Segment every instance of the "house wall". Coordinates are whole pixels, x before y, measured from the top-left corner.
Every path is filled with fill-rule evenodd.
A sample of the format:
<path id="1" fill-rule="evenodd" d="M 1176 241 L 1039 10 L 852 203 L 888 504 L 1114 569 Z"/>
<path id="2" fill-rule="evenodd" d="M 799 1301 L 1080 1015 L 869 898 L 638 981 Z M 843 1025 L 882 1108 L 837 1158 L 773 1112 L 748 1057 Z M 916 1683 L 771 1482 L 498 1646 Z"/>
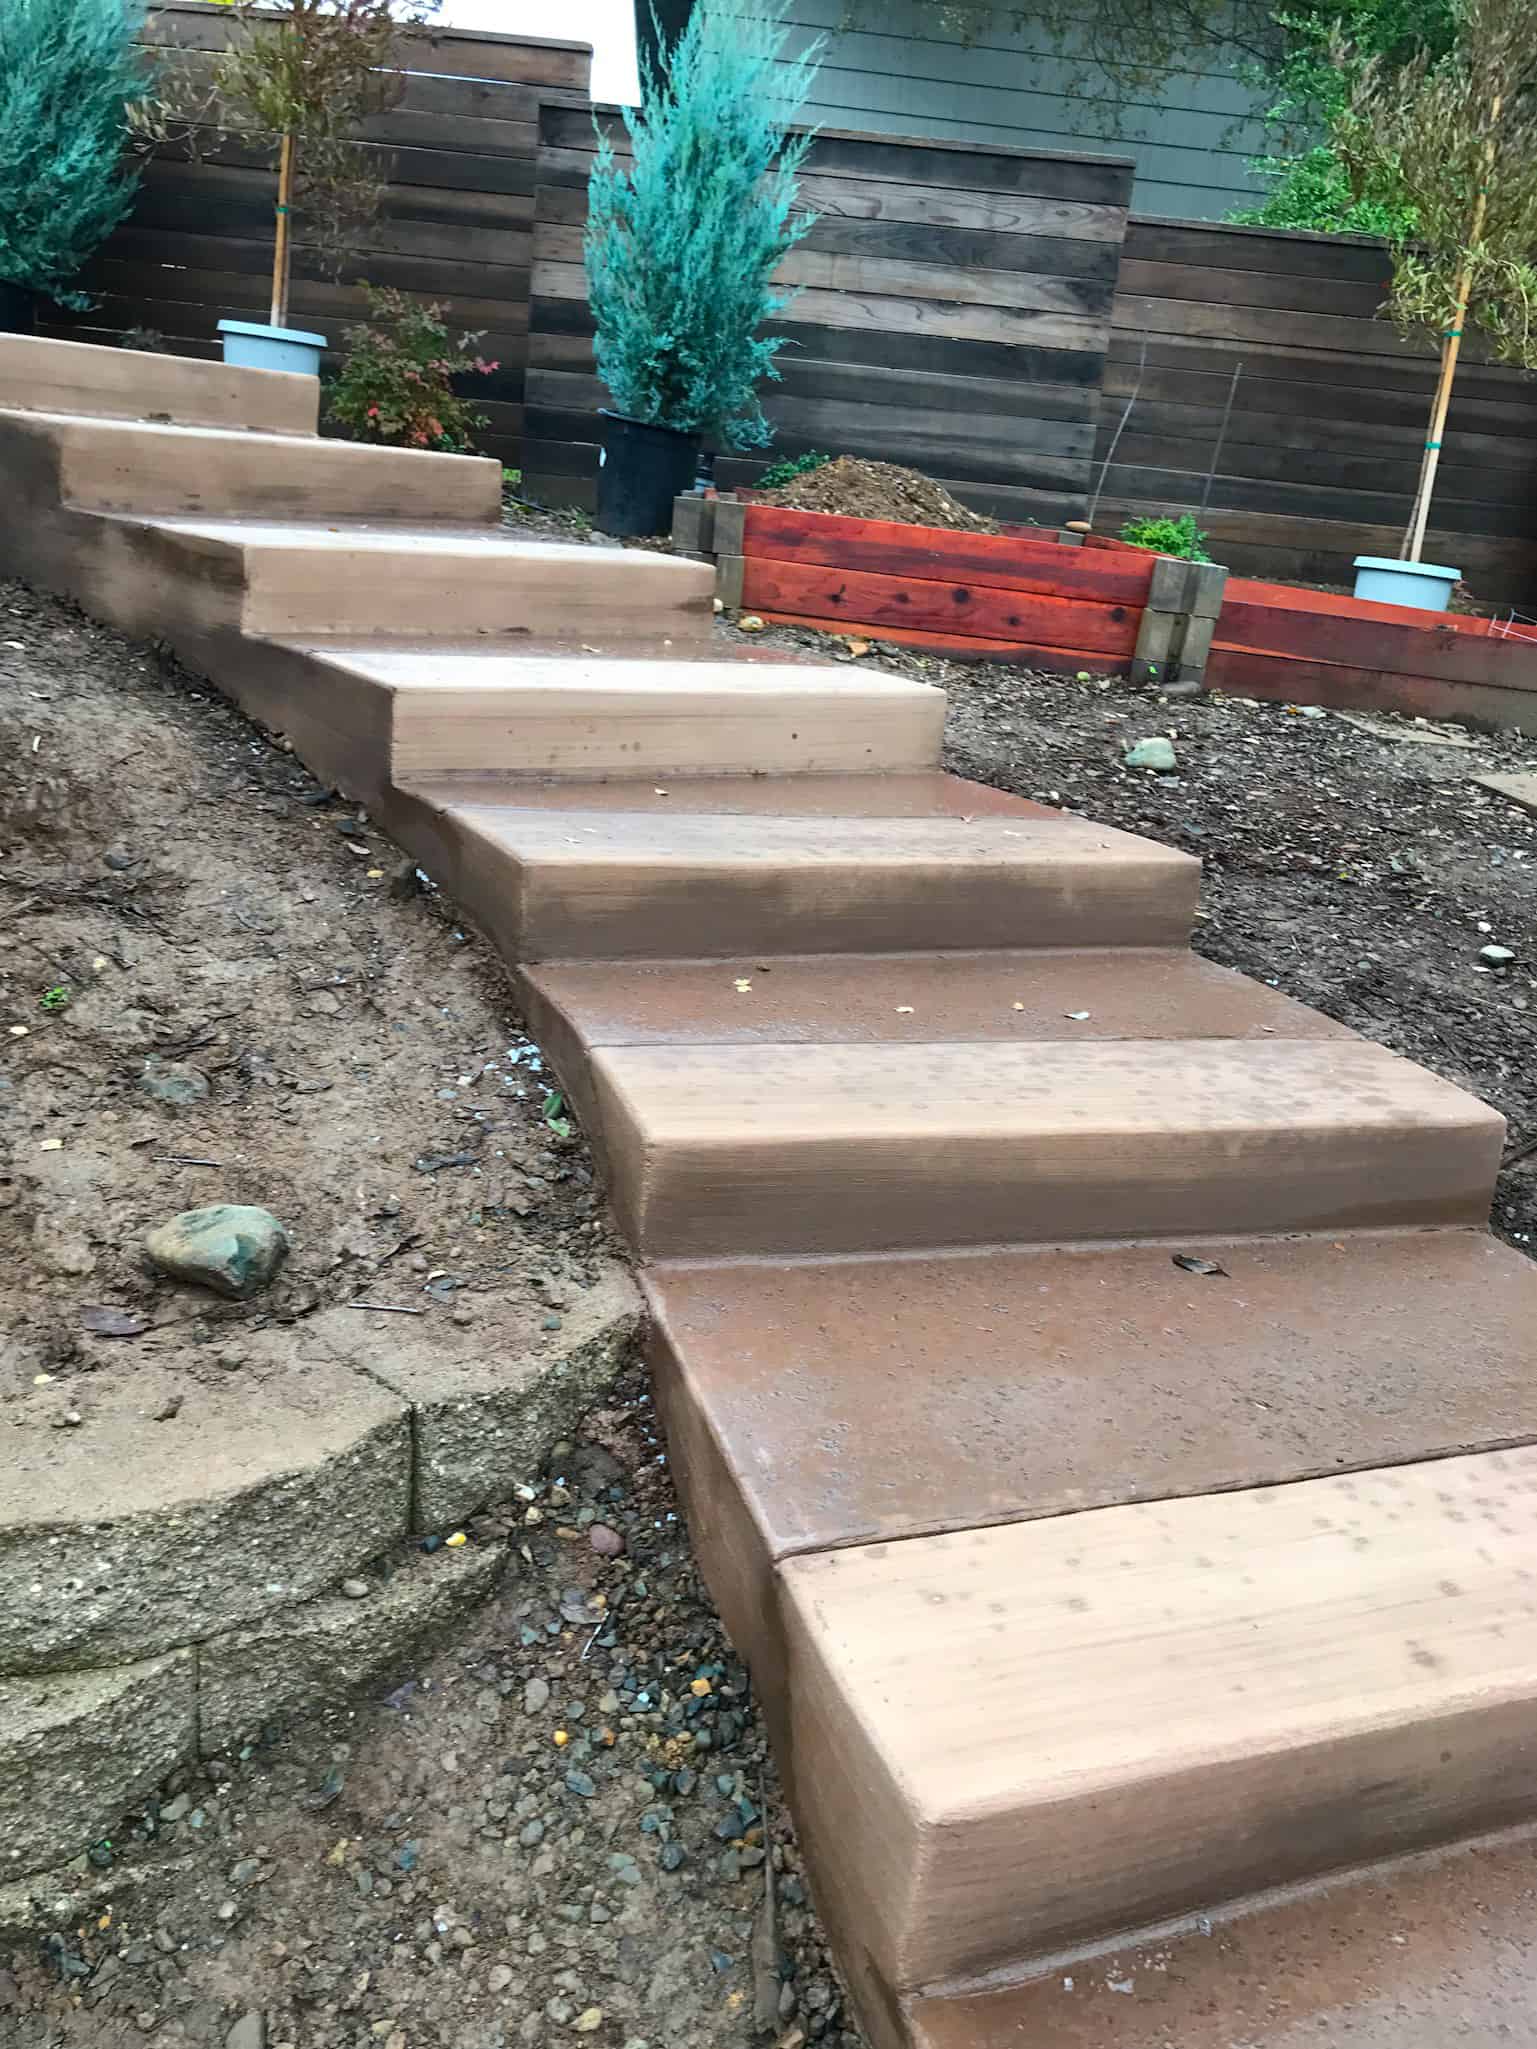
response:
<path id="1" fill-rule="evenodd" d="M 911 134 L 1021 149 L 1115 151 L 1134 159 L 1138 210 L 1184 218 L 1221 220 L 1236 207 L 1253 204 L 1265 188 L 1246 168 L 1267 146 L 1252 90 L 1205 52 L 1191 66 L 1166 73 L 1157 91 L 1125 108 L 1120 128 L 1108 132 L 1069 63 L 1052 54 L 1042 31 L 986 28 L 970 46 L 935 32 L 936 5 L 904 0 L 854 0 L 791 0 L 789 50 L 798 54 L 823 33 L 830 40 L 805 118 L 837 128 Z"/>

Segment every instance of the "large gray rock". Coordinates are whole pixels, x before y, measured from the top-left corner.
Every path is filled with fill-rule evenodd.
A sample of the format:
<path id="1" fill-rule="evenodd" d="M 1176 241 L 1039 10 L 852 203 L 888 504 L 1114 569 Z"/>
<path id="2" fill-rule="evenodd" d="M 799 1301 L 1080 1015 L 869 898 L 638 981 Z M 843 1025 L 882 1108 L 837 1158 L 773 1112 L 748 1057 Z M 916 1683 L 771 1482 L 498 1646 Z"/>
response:
<path id="1" fill-rule="evenodd" d="M 228 1297 L 245 1298 L 257 1293 L 271 1281 L 288 1255 L 291 1243 L 285 1227 L 268 1211 L 257 1206 L 223 1204 L 181 1213 L 148 1233 L 144 1245 L 153 1263 L 174 1277 L 206 1286 Z"/>
<path id="2" fill-rule="evenodd" d="M 59 1864 L 111 1832 L 124 1813 L 193 1749 L 196 1728 L 193 1654 L 188 1651 L 107 1670 L 0 1680 L 0 1875 L 20 1877 Z"/>
<path id="3" fill-rule="evenodd" d="M 335 1592 L 266 1616 L 259 1624 L 206 1642 L 199 1652 L 199 1737 L 204 1755 L 224 1753 L 263 1726 L 343 1703 L 356 1689 L 383 1675 L 393 1675 L 418 1644 L 448 1626 L 491 1591 L 507 1559 L 504 1545 L 441 1549 L 429 1556 L 414 1548 L 393 1554 L 390 1571 L 364 1600 Z"/>

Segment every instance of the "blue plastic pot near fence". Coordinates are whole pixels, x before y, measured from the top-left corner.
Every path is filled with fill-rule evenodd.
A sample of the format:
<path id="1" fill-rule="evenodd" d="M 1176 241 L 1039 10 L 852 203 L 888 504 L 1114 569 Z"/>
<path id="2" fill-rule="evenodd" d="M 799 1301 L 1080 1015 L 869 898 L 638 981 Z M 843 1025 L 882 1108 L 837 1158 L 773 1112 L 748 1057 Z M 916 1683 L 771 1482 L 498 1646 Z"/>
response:
<path id="1" fill-rule="evenodd" d="M 1428 610 L 1446 610 L 1451 595 L 1462 576 L 1458 569 L 1420 562 L 1363 556 L 1355 559 L 1356 579 L 1353 594 L 1360 599 Z"/>
<path id="2" fill-rule="evenodd" d="M 217 329 L 223 337 L 223 359 L 228 364 L 239 367 L 281 371 L 318 376 L 326 339 L 323 335 L 237 320 L 222 320 Z"/>

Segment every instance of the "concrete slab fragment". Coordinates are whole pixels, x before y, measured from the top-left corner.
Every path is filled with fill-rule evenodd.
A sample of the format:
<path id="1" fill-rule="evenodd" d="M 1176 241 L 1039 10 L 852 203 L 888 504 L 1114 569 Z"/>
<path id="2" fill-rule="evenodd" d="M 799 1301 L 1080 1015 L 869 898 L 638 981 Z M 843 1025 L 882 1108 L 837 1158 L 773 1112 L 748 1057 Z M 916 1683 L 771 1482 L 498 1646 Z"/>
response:
<path id="1" fill-rule="evenodd" d="M 492 1591 L 506 1563 L 505 1545 L 444 1549 L 429 1555 L 415 1549 L 396 1552 L 363 1576 L 371 1591 L 362 1599 L 335 1592 L 267 1615 L 256 1625 L 212 1639 L 201 1647 L 198 1660 L 198 1739 L 204 1756 L 223 1754 L 263 1727 L 344 1703 L 349 1694 L 396 1670 L 426 1637 L 450 1626 Z"/>
<path id="2" fill-rule="evenodd" d="M 7 1389 L 6 1484 L 0 1510 L 0 1673 L 102 1665 L 137 1659 L 229 1628 L 316 1591 L 405 1534 L 411 1490 L 411 1433 L 406 1403 L 360 1372 L 332 1361 L 300 1330 L 251 1331 L 241 1342 L 249 1358 L 236 1374 L 136 1348 L 131 1357 L 108 1354 L 79 1383 Z M 78 1429 L 52 1428 L 65 1393 L 85 1418 Z M 171 1420 L 155 1420 L 170 1396 L 181 1403 Z"/>
<path id="3" fill-rule="evenodd" d="M 183 1650 L 166 1657 L 82 1673 L 0 1679 L 0 1874 L 22 1876 L 65 1861 L 107 1833 L 127 1809 L 193 1749 L 195 1737 L 194 1658 Z"/>
<path id="4" fill-rule="evenodd" d="M 1537 773 L 1485 774 L 1473 779 L 1478 785 L 1515 803 L 1525 809 L 1537 812 Z"/>

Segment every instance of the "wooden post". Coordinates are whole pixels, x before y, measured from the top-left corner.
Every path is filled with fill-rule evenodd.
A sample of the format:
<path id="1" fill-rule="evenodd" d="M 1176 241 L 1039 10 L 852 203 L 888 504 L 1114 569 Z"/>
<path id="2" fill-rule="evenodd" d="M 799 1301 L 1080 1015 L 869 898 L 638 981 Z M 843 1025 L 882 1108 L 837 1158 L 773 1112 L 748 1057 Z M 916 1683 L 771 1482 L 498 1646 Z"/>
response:
<path id="1" fill-rule="evenodd" d="M 284 133 L 281 143 L 276 208 L 276 225 L 270 318 L 272 327 L 281 328 L 287 326 L 290 277 L 290 214 L 294 176 L 294 141 L 291 133 Z"/>
<path id="2" fill-rule="evenodd" d="M 1472 253 L 1482 233 L 1488 202 L 1487 187 L 1493 172 L 1496 151 L 1493 131 L 1501 117 L 1503 98 L 1496 94 L 1490 106 L 1490 132 L 1484 148 L 1483 179 L 1476 196 L 1468 234 L 1468 255 L 1459 274 L 1454 322 L 1443 338 L 1440 369 L 1411 520 L 1400 558 L 1414 562 L 1421 561 L 1428 518 L 1471 289 Z"/>

